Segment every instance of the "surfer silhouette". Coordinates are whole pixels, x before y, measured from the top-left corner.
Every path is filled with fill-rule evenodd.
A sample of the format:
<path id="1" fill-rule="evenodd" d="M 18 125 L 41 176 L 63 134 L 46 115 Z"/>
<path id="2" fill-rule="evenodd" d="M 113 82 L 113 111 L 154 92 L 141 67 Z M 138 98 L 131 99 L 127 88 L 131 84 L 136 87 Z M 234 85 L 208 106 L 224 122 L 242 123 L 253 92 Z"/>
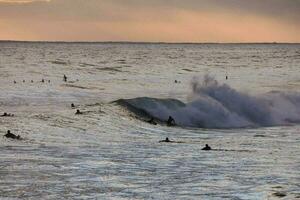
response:
<path id="1" fill-rule="evenodd" d="M 71 103 L 71 108 L 75 108 L 75 107 L 74 103 Z"/>
<path id="2" fill-rule="evenodd" d="M 167 125 L 170 126 L 175 126 L 176 125 L 175 120 L 171 117 L 173 116 L 169 116 L 168 120 L 167 121 Z"/>
<path id="3" fill-rule="evenodd" d="M 1 114 L 1 117 L 13 117 L 15 115 L 13 114 L 4 112 L 2 116 Z"/>
<path id="4" fill-rule="evenodd" d="M 160 143 L 163 142 L 172 142 L 174 141 L 170 141 L 168 137 L 165 138 L 167 139 L 159 141 Z"/>
<path id="5" fill-rule="evenodd" d="M 8 116 L 8 115 L 5 111 L 3 115 L 0 116 L 4 117 Z"/>
<path id="6" fill-rule="evenodd" d="M 84 114 L 78 109 L 77 109 L 75 114 L 77 115 L 82 114 Z"/>
<path id="7" fill-rule="evenodd" d="M 207 151 L 211 150 L 211 148 L 207 143 L 204 148 L 200 149 L 202 150 L 206 150 Z"/>
<path id="8" fill-rule="evenodd" d="M 7 138 L 16 139 L 21 139 L 20 135 L 16 135 L 10 132 L 10 131 L 9 129 L 5 135 L 3 135 Z"/>
<path id="9" fill-rule="evenodd" d="M 64 82 L 67 82 L 67 76 L 64 74 L 63 78 Z"/>

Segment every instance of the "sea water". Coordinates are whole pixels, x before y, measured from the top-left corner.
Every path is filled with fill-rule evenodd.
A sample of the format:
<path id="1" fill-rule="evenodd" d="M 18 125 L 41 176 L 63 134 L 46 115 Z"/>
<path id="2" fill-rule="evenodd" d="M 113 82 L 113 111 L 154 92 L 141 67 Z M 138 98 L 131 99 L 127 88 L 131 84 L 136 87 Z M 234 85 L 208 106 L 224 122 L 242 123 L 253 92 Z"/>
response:
<path id="1" fill-rule="evenodd" d="M 300 54 L 300 44 L 162 44 L 140 43 L 64 43 L 0 42 L 0 114 L 5 112 L 14 114 L 14 117 L 0 117 L 0 135 L 4 135 L 8 129 L 13 133 L 22 136 L 22 140 L 13 140 L 0 136 L 0 199 L 278 199 L 300 199 Z M 178 126 L 166 127 L 166 121 L 171 115 Z M 158 143 L 167 137 L 179 143 Z M 201 151 L 206 143 L 213 147 L 213 151 Z M 159 124 L 153 125 L 145 122 L 152 117 Z M 75 115 L 76 109 L 81 111 L 83 115 Z M 63 81 L 63 75 L 67 75 L 67 82 Z M 70 108 L 73 102 L 76 108 Z"/>

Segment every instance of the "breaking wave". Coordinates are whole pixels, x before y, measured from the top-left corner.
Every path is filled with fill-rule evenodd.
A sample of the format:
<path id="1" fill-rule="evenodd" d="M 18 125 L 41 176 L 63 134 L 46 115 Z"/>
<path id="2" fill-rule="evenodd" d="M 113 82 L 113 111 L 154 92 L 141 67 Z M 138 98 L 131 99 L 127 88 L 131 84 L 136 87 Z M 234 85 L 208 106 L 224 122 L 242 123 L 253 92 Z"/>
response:
<path id="1" fill-rule="evenodd" d="M 115 102 L 126 107 L 132 112 L 145 118 L 155 118 L 157 121 L 164 122 L 171 116 L 175 119 L 177 125 L 186 127 L 217 128 L 232 128 L 255 127 L 286 125 L 296 124 L 300 122 L 300 93 L 284 92 L 273 91 L 262 95 L 253 96 L 246 93 L 240 92 L 230 87 L 226 84 L 220 84 L 213 78 L 206 75 L 203 81 L 196 79 L 192 80 L 192 94 L 189 103 L 184 103 L 175 99 L 161 99 L 145 97 L 130 99 L 121 99 Z"/>

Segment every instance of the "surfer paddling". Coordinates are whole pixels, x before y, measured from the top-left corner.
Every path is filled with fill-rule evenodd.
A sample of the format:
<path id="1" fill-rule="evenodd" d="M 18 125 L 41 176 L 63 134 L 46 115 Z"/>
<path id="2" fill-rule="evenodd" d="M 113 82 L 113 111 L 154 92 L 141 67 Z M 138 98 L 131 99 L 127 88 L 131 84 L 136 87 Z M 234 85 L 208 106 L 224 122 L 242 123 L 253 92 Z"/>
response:
<path id="1" fill-rule="evenodd" d="M 1 116 L 2 117 L 13 117 L 15 115 L 13 114 L 4 112 Z"/>
<path id="2" fill-rule="evenodd" d="M 165 140 L 164 140 L 159 141 L 159 143 L 165 142 L 168 143 L 174 142 L 170 140 L 169 139 L 167 136 Z"/>
<path id="3" fill-rule="evenodd" d="M 158 143 L 179 143 L 177 144 L 181 143 L 185 143 L 181 141 L 177 141 L 169 140 L 169 139 L 167 136 L 165 140 L 158 141 L 160 142 Z"/>
<path id="4" fill-rule="evenodd" d="M 16 135 L 10 132 L 10 130 L 8 130 L 6 134 L 4 136 L 7 138 L 20 140 L 21 139 L 20 135 Z"/>

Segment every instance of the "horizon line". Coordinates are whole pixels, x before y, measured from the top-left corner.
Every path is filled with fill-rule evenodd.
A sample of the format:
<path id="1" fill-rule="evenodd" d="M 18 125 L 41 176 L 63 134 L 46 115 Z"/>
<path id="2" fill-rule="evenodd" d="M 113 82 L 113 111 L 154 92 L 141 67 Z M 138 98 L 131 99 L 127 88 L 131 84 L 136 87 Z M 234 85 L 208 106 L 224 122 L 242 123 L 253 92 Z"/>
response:
<path id="1" fill-rule="evenodd" d="M 70 41 L 56 40 L 58 41 L 51 40 L 47 41 L 49 40 L 1 40 L 0 38 L 0 43 L 8 42 L 15 43 L 61 43 L 104 43 L 127 44 L 125 43 L 132 44 L 300 44 L 300 42 L 275 42 L 277 41 L 271 42 L 172 42 L 152 41 Z"/>

